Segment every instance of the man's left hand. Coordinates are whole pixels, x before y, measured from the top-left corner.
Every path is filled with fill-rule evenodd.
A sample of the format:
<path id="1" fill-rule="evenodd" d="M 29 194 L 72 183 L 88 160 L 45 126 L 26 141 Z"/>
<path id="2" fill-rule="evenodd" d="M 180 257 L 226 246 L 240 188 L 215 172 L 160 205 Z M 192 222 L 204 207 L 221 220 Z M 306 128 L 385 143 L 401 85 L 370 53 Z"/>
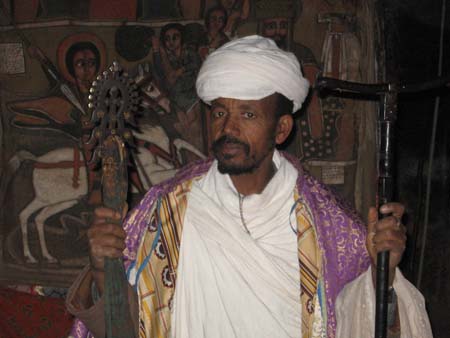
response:
<path id="1" fill-rule="evenodd" d="M 373 267 L 372 271 L 376 271 L 377 256 L 378 252 L 386 251 L 390 251 L 389 272 L 389 285 L 392 285 L 394 279 L 395 269 L 400 262 L 406 245 L 406 228 L 401 222 L 404 211 L 404 206 L 399 203 L 388 203 L 380 207 L 380 213 L 384 215 L 390 215 L 379 220 L 376 208 L 372 207 L 369 209 L 368 218 L 368 234 L 366 240 L 367 249 L 371 257 Z"/>

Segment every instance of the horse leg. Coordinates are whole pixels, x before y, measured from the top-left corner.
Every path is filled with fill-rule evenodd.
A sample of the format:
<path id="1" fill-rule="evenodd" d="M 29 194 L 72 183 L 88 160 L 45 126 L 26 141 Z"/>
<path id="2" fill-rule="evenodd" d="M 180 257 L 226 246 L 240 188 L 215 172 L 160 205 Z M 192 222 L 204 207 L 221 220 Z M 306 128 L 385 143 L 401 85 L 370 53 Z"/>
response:
<path id="1" fill-rule="evenodd" d="M 45 234 L 45 221 L 51 216 L 61 211 L 69 208 L 76 204 L 78 200 L 71 200 L 60 203 L 44 207 L 35 218 L 35 221 L 38 232 L 41 251 L 44 258 L 50 263 L 56 263 L 59 261 L 50 254 L 46 245 Z"/>
<path id="2" fill-rule="evenodd" d="M 29 247 L 28 238 L 28 220 L 31 214 L 45 205 L 37 199 L 35 199 L 29 204 L 20 212 L 19 217 L 22 235 L 23 248 L 24 258 L 27 263 L 37 263 L 36 258 L 32 255 Z"/>

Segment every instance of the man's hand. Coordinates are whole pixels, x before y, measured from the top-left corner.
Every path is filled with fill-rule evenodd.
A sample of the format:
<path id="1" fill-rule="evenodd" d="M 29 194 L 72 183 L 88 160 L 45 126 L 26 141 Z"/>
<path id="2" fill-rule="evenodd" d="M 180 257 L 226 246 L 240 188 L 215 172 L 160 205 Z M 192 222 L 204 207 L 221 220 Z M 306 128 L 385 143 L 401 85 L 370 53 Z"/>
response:
<path id="1" fill-rule="evenodd" d="M 104 289 L 104 261 L 105 257 L 116 258 L 121 257 L 122 253 L 125 248 L 125 242 L 126 234 L 121 225 L 122 217 L 119 213 L 107 208 L 97 208 L 94 212 L 94 220 L 88 232 L 89 250 L 92 274 L 99 292 L 102 294 Z M 124 210 L 124 215 L 126 214 L 126 210 Z"/>
<path id="2" fill-rule="evenodd" d="M 372 272 L 376 271 L 377 256 L 378 252 L 386 251 L 390 251 L 389 272 L 389 285 L 392 285 L 394 279 L 395 269 L 400 262 L 406 245 L 406 228 L 400 223 L 404 212 L 404 206 L 399 203 L 388 203 L 380 207 L 380 213 L 388 216 L 380 220 L 378 218 L 378 213 L 375 207 L 369 208 L 368 219 L 368 234 L 366 240 L 367 249 L 371 257 L 373 267 Z"/>

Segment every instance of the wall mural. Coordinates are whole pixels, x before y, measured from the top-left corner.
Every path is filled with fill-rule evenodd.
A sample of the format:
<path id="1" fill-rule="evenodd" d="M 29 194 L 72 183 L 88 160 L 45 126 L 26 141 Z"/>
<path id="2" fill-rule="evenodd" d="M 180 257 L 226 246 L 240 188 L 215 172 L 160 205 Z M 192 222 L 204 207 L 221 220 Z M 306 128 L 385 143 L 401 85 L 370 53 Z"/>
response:
<path id="1" fill-rule="evenodd" d="M 321 7 L 313 8 L 306 2 L 287 0 L 190 0 L 170 1 L 148 0 L 122 1 L 100 0 L 66 1 L 46 0 L 14 0 L 11 6 L 2 6 L 0 50 L 1 108 L 1 153 L 2 159 L 0 189 L 0 267 L 5 273 L 2 278 L 47 284 L 56 283 L 66 285 L 88 260 L 86 236 L 94 208 L 101 203 L 100 189 L 101 177 L 90 162 L 93 152 L 89 142 L 93 128 L 88 103 L 89 89 L 95 78 L 115 60 L 119 61 L 140 88 L 140 107 L 134 134 L 136 147 L 131 169 L 129 203 L 134 206 L 149 187 L 173 176 L 181 166 L 191 161 L 207 157 L 209 148 L 208 109 L 195 95 L 195 80 L 200 67 L 208 54 L 234 38 L 256 33 L 272 38 L 280 48 L 294 52 L 301 64 L 305 75 L 312 84 L 318 73 L 349 80 L 362 80 L 360 60 L 363 45 L 369 45 L 358 34 L 358 24 L 361 8 L 356 1 L 320 1 Z M 352 200 L 355 190 L 354 174 L 358 156 L 360 111 L 353 101 L 343 98 L 321 97 L 313 87 L 307 105 L 296 116 L 296 133 L 283 148 L 302 160 L 313 173 Z M 297 38 L 303 34 L 305 14 L 307 21 L 319 28 L 313 39 L 322 41 L 320 49 Z"/>

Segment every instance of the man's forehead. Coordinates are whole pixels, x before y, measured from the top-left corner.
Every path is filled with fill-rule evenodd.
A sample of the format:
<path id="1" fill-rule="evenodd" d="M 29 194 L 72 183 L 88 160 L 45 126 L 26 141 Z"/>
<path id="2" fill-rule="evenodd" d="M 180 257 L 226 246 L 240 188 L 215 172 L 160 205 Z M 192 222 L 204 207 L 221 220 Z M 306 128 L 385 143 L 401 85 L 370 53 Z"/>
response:
<path id="1" fill-rule="evenodd" d="M 241 99 L 232 98 L 220 97 L 212 101 L 211 104 L 213 107 L 216 106 L 222 107 L 231 106 L 235 106 L 244 108 L 249 107 L 256 107 L 270 103 L 275 101 L 276 97 L 275 93 L 260 99 L 255 100 L 255 99 L 251 100 Z"/>

